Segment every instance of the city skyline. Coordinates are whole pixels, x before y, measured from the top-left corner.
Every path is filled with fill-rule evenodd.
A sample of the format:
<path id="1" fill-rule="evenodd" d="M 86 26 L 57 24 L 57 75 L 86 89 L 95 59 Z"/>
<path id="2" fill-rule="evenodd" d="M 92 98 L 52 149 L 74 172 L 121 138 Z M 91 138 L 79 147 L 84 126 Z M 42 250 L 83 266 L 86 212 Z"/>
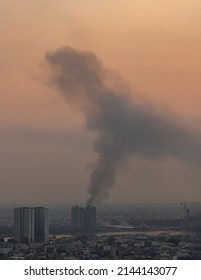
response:
<path id="1" fill-rule="evenodd" d="M 74 259 L 78 260 L 121 259 L 140 259 L 165 260 L 188 259 L 192 260 L 201 258 L 200 251 L 201 246 L 200 239 L 200 235 L 201 229 L 200 224 L 201 204 L 191 204 L 181 203 L 180 205 L 164 206 L 166 205 L 140 207 L 135 205 L 128 207 L 112 207 L 99 209 L 96 218 L 96 211 L 95 207 L 85 206 L 87 207 L 74 206 L 66 211 L 68 209 L 51 209 L 49 216 L 49 228 L 46 233 L 43 230 L 47 220 L 44 214 L 48 210 L 43 207 L 24 207 L 12 209 L 12 217 L 14 213 L 14 225 L 10 210 L 0 210 L 1 233 L 0 236 L 0 259 L 5 260 L 65 260 Z M 43 218 L 39 225 L 37 221 L 39 216 Z M 45 236 L 50 237 L 45 240 Z"/>
<path id="2" fill-rule="evenodd" d="M 3 190 L 0 200 L 0 204 L 34 205 L 86 203 L 95 194 L 90 179 L 94 165 L 98 158 L 96 142 L 98 134 L 97 130 L 89 129 L 91 123 L 86 121 L 88 115 L 68 101 L 69 97 L 49 77 L 49 67 L 56 71 L 50 60 L 66 46 L 78 54 L 89 53 L 95 56 L 100 63 L 92 72 L 103 69 L 110 74 L 105 78 L 101 76 L 99 86 L 105 85 L 124 99 L 129 95 L 128 104 L 137 102 L 139 108 L 148 105 L 161 122 L 164 136 L 166 130 L 172 131 L 172 135 L 176 135 L 177 124 L 194 139 L 192 145 L 185 145 L 186 134 L 181 136 L 169 154 L 162 144 L 164 138 L 156 137 L 156 146 L 164 152 L 165 156 L 157 156 L 156 150 L 151 154 L 146 145 L 145 149 L 138 150 L 129 148 L 118 163 L 115 172 L 115 180 L 110 182 L 108 190 L 97 197 L 101 197 L 103 203 L 135 203 L 201 201 L 200 190 L 201 181 L 200 162 L 199 158 L 201 133 L 199 125 L 201 116 L 200 109 L 200 65 L 200 51 L 201 43 L 200 30 L 201 24 L 200 1 L 194 0 L 188 3 L 180 0 L 170 1 L 162 5 L 159 0 L 149 3 L 145 0 L 131 2 L 127 0 L 117 6 L 114 0 L 93 2 L 86 0 L 84 7 L 80 0 L 70 1 L 34 1 L 15 3 L 11 0 L 3 0 L 0 14 L 2 23 L 0 26 L 2 46 L 0 72 L 1 77 L 0 92 L 0 184 Z M 151 143 L 151 134 L 147 133 L 152 126 L 148 125 L 138 143 Z M 175 126 L 170 128 L 164 125 L 164 115 L 170 117 Z M 157 118 L 147 118 L 157 124 Z M 182 146 L 186 153 L 178 151 Z M 123 135 L 119 132 L 111 136 Z M 191 158 L 185 154 L 194 154 Z M 76 72 L 71 71 L 76 79 Z M 83 102 L 78 98 L 79 105 Z"/>

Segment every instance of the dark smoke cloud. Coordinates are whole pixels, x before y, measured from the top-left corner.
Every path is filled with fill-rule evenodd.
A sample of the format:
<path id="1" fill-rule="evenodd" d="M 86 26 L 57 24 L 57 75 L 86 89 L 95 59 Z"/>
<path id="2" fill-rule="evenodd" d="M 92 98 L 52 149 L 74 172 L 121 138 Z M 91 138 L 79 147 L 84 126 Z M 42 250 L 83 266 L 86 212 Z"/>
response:
<path id="1" fill-rule="evenodd" d="M 191 161 L 200 161 L 201 157 L 201 145 L 197 136 L 189 129 L 185 127 L 168 114 L 161 114 L 149 104 L 135 101 L 129 95 L 126 88 L 122 85 L 120 81 L 112 84 L 110 81 L 110 73 L 97 58 L 93 53 L 76 50 L 69 47 L 65 47 L 52 52 L 46 53 L 46 60 L 50 70 L 50 83 L 56 86 L 69 104 L 75 106 L 82 111 L 85 117 L 87 127 L 96 134 L 96 139 L 94 147 L 98 157 L 97 161 L 93 168 L 90 178 L 88 203 L 92 204 L 100 201 L 108 196 L 109 190 L 115 185 L 115 177 L 118 166 L 123 162 L 128 155 L 132 154 L 148 158 L 159 159 L 170 157 L 175 157 L 182 160 Z M 121 93 L 117 92 L 117 88 L 121 89 Z"/>

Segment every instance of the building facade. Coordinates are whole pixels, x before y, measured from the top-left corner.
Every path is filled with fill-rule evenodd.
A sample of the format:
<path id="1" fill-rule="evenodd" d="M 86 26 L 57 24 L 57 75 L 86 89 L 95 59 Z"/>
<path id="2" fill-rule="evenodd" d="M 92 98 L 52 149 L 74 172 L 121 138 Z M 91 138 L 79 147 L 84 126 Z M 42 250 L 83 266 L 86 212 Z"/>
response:
<path id="1" fill-rule="evenodd" d="M 72 230 L 75 232 L 91 232 L 95 231 L 96 225 L 96 208 L 89 205 L 88 204 L 85 208 L 83 207 L 76 206 L 72 207 L 71 212 L 71 222 Z"/>
<path id="2" fill-rule="evenodd" d="M 37 207 L 33 208 L 27 207 L 21 207 L 19 208 L 15 208 L 14 211 L 14 240 L 17 242 L 23 243 L 27 243 L 42 242 L 47 243 L 49 238 L 49 230 L 48 213 L 48 209 L 43 207 Z"/>
<path id="3" fill-rule="evenodd" d="M 85 216 L 84 209 L 83 207 L 75 206 L 73 208 L 72 206 L 71 213 L 71 224 L 73 231 L 78 231 L 76 232 L 83 231 L 84 231 L 85 226 L 85 222 L 84 218 Z"/>
<path id="4" fill-rule="evenodd" d="M 47 243 L 49 239 L 49 222 L 48 213 L 48 209 L 43 207 L 36 207 L 38 208 L 34 208 L 34 236 L 35 242 L 42 242 Z"/>

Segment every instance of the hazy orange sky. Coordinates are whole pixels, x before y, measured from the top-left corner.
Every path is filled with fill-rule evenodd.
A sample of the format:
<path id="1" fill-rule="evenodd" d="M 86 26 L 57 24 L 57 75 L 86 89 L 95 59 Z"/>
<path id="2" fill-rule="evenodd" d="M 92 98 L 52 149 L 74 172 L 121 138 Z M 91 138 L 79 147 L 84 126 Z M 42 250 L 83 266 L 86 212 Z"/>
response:
<path id="1" fill-rule="evenodd" d="M 131 85 L 133 91 L 143 95 L 154 103 L 168 108 L 176 113 L 183 119 L 187 119 L 198 127 L 201 116 L 200 108 L 201 100 L 201 2 L 197 0 L 171 0 L 167 1 L 155 0 L 126 0 L 118 2 L 114 0 L 84 0 L 17 0 L 1 0 L 0 15 L 0 105 L 1 165 L 0 184 L 4 190 L 1 200 L 5 202 L 37 201 L 39 191 L 43 189 L 40 196 L 41 202 L 46 201 L 46 191 L 52 189 L 49 201 L 64 201 L 63 194 L 67 196 L 69 200 L 77 200 L 77 190 L 85 200 L 88 179 L 87 166 L 94 158 L 91 135 L 85 131 L 81 114 L 70 109 L 55 91 L 46 85 L 43 66 L 45 52 L 65 45 L 93 52 L 101 59 L 106 67 L 120 73 L 124 80 Z M 166 189 L 175 190 L 175 200 L 179 199 L 181 191 L 185 200 L 189 195 L 189 186 L 193 181 L 194 189 L 189 198 L 196 199 L 200 193 L 199 185 L 201 181 L 200 167 L 182 166 L 177 162 L 155 163 L 155 167 L 147 161 L 136 159 L 130 165 L 119 173 L 119 177 L 115 193 L 113 197 L 114 201 L 132 199 L 143 200 L 144 192 L 153 180 L 152 189 L 157 191 L 159 199 L 168 199 L 168 195 L 161 191 L 160 187 L 163 183 Z M 124 193 L 131 192 L 133 184 L 142 185 L 141 191 L 133 192 L 133 199 Z M 29 188 L 29 195 L 23 192 Z M 154 196 L 145 199 L 155 200 Z M 143 175 L 144 171 L 147 175 L 146 180 Z M 161 168 L 160 177 L 157 170 Z M 121 185 L 127 186 L 126 191 Z M 55 176 L 51 173 L 55 169 Z M 79 176 L 75 175 L 78 171 Z"/>

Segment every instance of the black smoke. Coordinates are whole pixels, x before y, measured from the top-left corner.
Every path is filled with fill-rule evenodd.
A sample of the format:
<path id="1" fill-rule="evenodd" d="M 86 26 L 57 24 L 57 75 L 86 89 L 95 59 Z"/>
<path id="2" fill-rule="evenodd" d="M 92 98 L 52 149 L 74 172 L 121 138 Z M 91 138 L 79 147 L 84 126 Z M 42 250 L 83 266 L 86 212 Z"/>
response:
<path id="1" fill-rule="evenodd" d="M 94 149 L 98 156 L 97 161 L 91 173 L 88 191 L 90 196 L 88 200 L 89 205 L 100 201 L 108 196 L 110 189 L 115 185 L 115 177 L 117 169 L 130 154 L 137 155 L 143 157 L 157 159 L 172 157 L 188 161 L 200 161 L 201 157 L 201 147 L 200 140 L 195 133 L 178 122 L 175 117 L 170 114 L 164 113 L 159 113 L 151 104 L 135 101 L 129 94 L 129 89 L 124 86 L 120 81 L 114 79 L 111 83 L 111 73 L 104 67 L 99 59 L 93 54 L 89 52 L 77 50 L 69 47 L 64 47 L 52 52 L 46 53 L 46 61 L 51 73 L 50 78 L 50 83 L 56 86 L 69 104 L 82 111 L 85 117 L 87 128 L 96 134 L 96 139 L 94 145 Z"/>

